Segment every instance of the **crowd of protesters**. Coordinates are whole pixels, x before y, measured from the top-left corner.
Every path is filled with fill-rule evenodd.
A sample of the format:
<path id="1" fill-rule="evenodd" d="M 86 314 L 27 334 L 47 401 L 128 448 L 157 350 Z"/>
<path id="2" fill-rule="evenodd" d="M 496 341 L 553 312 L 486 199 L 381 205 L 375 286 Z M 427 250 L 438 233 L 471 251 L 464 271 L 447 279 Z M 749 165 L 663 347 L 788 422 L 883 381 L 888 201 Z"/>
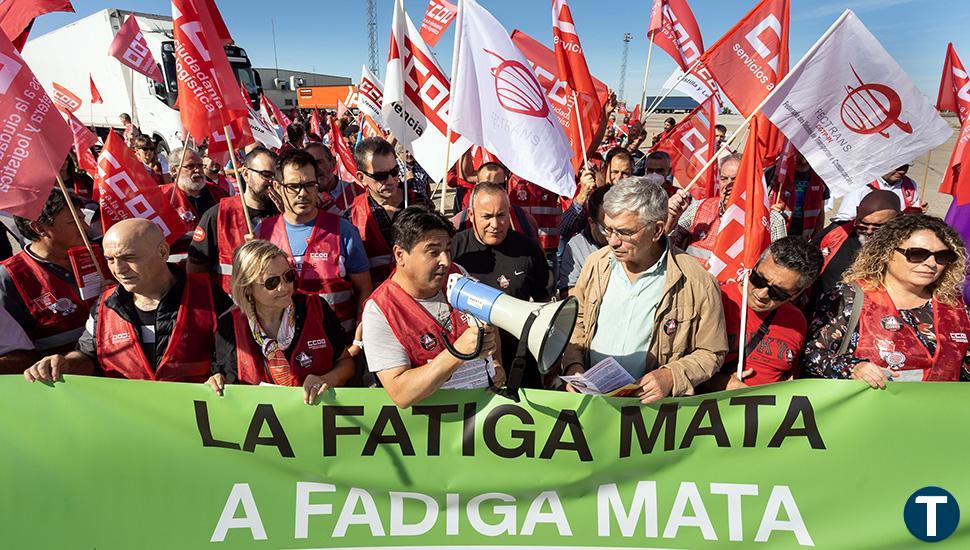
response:
<path id="1" fill-rule="evenodd" d="M 204 383 L 220 394 L 233 384 L 301 386 L 308 405 L 330 387 L 382 386 L 397 405 L 407 407 L 463 378 L 483 387 L 502 387 L 517 347 L 517 335 L 475 322 L 449 305 L 444 288 L 451 274 L 465 274 L 518 299 L 539 302 L 575 297 L 579 317 L 558 367 L 544 376 L 531 360 L 520 381 L 525 388 L 573 391 L 558 375 L 580 373 L 611 357 L 636 380 L 641 402 L 808 377 L 861 380 L 878 389 L 893 381 L 970 381 L 970 320 L 963 296 L 967 254 L 961 238 L 942 220 L 928 215 L 905 165 L 844 198 L 835 212 L 826 187 L 799 154 L 786 177 L 766 172 L 769 196 L 777 198 L 770 215 L 771 242 L 744 282 L 720 285 L 706 268 L 742 157 L 734 152 L 719 159 L 716 195 L 698 200 L 675 185 L 669 154 L 641 148 L 648 135 L 640 122 L 623 120 L 621 136 L 611 102 L 604 110 L 605 128 L 577 177 L 577 196 L 563 198 L 520 178 L 486 150 L 474 146 L 449 173 L 448 184 L 456 190 L 450 219 L 432 205 L 435 185 L 411 155 L 389 138 L 361 138 L 349 115 L 341 119 L 342 137 L 354 147 L 355 181 L 340 181 L 332 148 L 298 118 L 286 130 L 286 143 L 276 151 L 256 144 L 241 152 L 238 172 L 196 147 L 175 150 L 165 159 L 123 114 L 123 136 L 189 229 L 171 247 L 156 224 L 137 218 L 116 223 L 100 236 L 90 182 L 67 161 L 62 174 L 75 194 L 52 193 L 37 220 L 16 218 L 13 229 L 21 251 L 8 250 L 0 268 L 0 371 L 47 382 L 68 374 Z M 112 281 L 97 296 L 84 296 L 67 251 L 84 244 L 70 206 L 87 213 L 88 235 L 100 243 Z M 655 143 L 677 122 L 669 118 Z"/>

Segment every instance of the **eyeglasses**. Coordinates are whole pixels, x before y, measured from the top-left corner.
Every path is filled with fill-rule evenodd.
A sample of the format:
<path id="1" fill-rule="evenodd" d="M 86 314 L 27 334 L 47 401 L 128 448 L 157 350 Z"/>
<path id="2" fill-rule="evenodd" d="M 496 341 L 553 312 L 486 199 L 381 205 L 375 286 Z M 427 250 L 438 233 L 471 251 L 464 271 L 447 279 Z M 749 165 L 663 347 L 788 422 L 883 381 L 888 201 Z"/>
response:
<path id="1" fill-rule="evenodd" d="M 372 173 L 361 170 L 363 174 L 379 182 L 385 181 L 390 177 L 396 178 L 400 176 L 400 167 L 396 165 L 391 169 L 386 171 L 376 172 Z"/>
<path id="2" fill-rule="evenodd" d="M 950 249 L 939 250 L 934 252 L 924 248 L 918 247 L 913 247 L 904 249 L 896 247 L 894 251 L 901 252 L 909 263 L 918 264 L 922 263 L 927 260 L 930 256 L 934 257 L 936 263 L 943 266 L 948 265 L 956 261 L 958 257 L 957 253 Z"/>
<path id="3" fill-rule="evenodd" d="M 192 164 L 185 164 L 181 165 L 181 168 L 187 170 L 191 171 L 202 170 L 205 166 L 201 163 L 194 163 Z"/>
<path id="4" fill-rule="evenodd" d="M 247 168 L 248 171 L 255 173 L 259 175 L 263 178 L 267 180 L 274 181 L 276 180 L 276 172 L 269 170 L 258 170 Z"/>
<path id="5" fill-rule="evenodd" d="M 609 228 L 605 225 L 601 227 L 604 236 L 608 239 L 615 234 L 619 240 L 629 242 L 633 240 L 637 234 L 644 230 L 647 226 L 646 225 L 634 230 Z"/>
<path id="6" fill-rule="evenodd" d="M 301 191 L 310 192 L 318 189 L 318 185 L 316 181 L 311 182 L 297 183 L 280 183 L 281 187 L 288 193 L 294 196 L 299 195 Z"/>
<path id="7" fill-rule="evenodd" d="M 856 232 L 861 234 L 866 235 L 873 233 L 877 230 L 885 225 L 885 223 L 868 223 L 860 221 L 855 221 L 855 228 Z"/>
<path id="8" fill-rule="evenodd" d="M 749 275 L 749 282 L 755 289 L 767 289 L 768 297 L 772 300 L 778 302 L 784 302 L 789 300 L 793 297 L 792 293 L 769 283 L 766 278 L 755 269 Z"/>
<path id="9" fill-rule="evenodd" d="M 296 270 L 291 268 L 280 275 L 272 276 L 262 282 L 263 285 L 269 292 L 277 289 L 283 281 L 290 284 L 294 283 L 296 276 Z"/>

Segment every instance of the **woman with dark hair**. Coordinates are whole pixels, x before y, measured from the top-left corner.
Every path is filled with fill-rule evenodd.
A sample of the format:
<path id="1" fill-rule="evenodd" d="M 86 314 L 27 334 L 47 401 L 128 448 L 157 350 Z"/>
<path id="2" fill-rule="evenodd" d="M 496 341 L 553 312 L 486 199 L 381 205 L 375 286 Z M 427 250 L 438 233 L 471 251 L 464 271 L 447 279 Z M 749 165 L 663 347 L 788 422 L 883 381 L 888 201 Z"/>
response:
<path id="1" fill-rule="evenodd" d="M 865 380 L 872 388 L 885 388 L 886 381 L 947 381 L 970 380 L 970 356 L 967 351 L 970 323 L 961 288 L 965 278 L 967 255 L 965 245 L 955 231 L 939 218 L 919 214 L 900 217 L 890 221 L 870 237 L 840 283 L 822 297 L 810 328 L 803 369 L 808 377 Z"/>
<path id="2" fill-rule="evenodd" d="M 221 393 L 227 383 L 258 384 L 266 383 L 284 386 L 302 386 L 304 402 L 312 405 L 319 394 L 329 388 L 346 385 L 354 373 L 354 362 L 347 350 L 346 337 L 336 316 L 324 299 L 317 295 L 298 294 L 294 292 L 295 272 L 286 253 L 269 241 L 253 240 L 239 247 L 234 253 L 231 291 L 236 307 L 218 318 L 212 375 L 207 382 L 217 393 Z"/>

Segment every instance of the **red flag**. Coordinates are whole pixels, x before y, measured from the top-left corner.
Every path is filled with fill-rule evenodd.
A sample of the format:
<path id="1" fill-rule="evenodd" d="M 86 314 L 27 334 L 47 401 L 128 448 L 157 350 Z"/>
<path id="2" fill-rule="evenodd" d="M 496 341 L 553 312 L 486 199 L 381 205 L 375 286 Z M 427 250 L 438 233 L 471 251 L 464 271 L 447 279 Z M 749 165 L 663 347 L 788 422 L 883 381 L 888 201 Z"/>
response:
<path id="1" fill-rule="evenodd" d="M 514 30 L 511 34 L 512 41 L 527 59 L 548 99 L 550 107 L 555 114 L 569 140 L 573 150 L 572 167 L 577 170 L 583 163 L 583 148 L 588 149 L 594 136 L 599 130 L 603 122 L 601 109 L 585 96 L 578 96 L 584 121 L 583 132 L 584 143 L 580 138 L 579 126 L 575 118 L 575 110 L 574 99 L 565 81 L 558 77 L 558 67 L 554 52 L 522 31 Z M 597 94 L 597 101 L 601 106 L 609 98 L 609 90 L 606 85 L 594 77 L 593 81 Z"/>
<path id="2" fill-rule="evenodd" d="M 700 57 L 702 63 L 711 72 L 726 95 L 745 117 L 751 114 L 788 71 L 788 38 L 790 14 L 790 0 L 761 0 L 758 5 L 754 8 Z"/>
<path id="3" fill-rule="evenodd" d="M 723 284 L 739 280 L 743 271 L 754 267 L 765 248 L 770 244 L 769 221 L 769 211 L 764 176 L 763 152 L 758 150 L 758 135 L 760 127 L 765 121 L 764 115 L 759 114 L 752 119 L 749 135 L 737 176 L 720 221 L 720 226 L 708 264 L 708 269 Z"/>
<path id="4" fill-rule="evenodd" d="M 91 104 L 100 104 L 104 102 L 93 80 L 93 76 L 89 73 L 89 78 L 91 99 L 90 100 Z"/>
<path id="5" fill-rule="evenodd" d="M 8 0 L 0 4 L 0 28 L 7 37 L 15 46 L 18 51 L 22 50 L 34 18 L 50 12 L 71 12 L 75 11 L 69 0 Z"/>
<path id="6" fill-rule="evenodd" d="M 371 116 L 366 114 L 362 114 L 360 128 L 361 126 L 361 134 L 363 138 L 376 137 L 384 138 L 385 136 L 383 132 Z"/>
<path id="7" fill-rule="evenodd" d="M 267 105 L 277 125 L 281 126 L 285 128 L 291 124 L 291 119 L 285 115 L 282 111 L 263 94 L 261 94 L 260 99 L 261 103 Z"/>
<path id="8" fill-rule="evenodd" d="M 142 74 L 160 83 L 165 83 L 161 71 L 152 54 L 133 14 L 130 14 L 122 25 L 109 47 L 108 55 L 117 58 L 121 63 Z"/>
<path id="9" fill-rule="evenodd" d="M 310 132 L 315 134 L 317 136 L 322 138 L 323 133 L 320 115 L 318 109 L 315 107 L 311 113 L 310 122 Z"/>
<path id="10" fill-rule="evenodd" d="M 426 44 L 430 47 L 434 47 L 437 42 L 448 27 L 454 20 L 457 14 L 457 7 L 446 0 L 430 0 L 422 25 L 419 32 Z"/>
<path id="11" fill-rule="evenodd" d="M 53 102 L 7 37 L 0 37 L 0 121 L 0 170 L 0 211 L 34 220 L 39 215 L 72 144 L 72 136 L 66 123 L 56 111 Z"/>
<path id="12" fill-rule="evenodd" d="M 650 151 L 659 150 L 667 152 L 671 157 L 672 174 L 682 187 L 687 185 L 710 159 L 714 152 L 715 135 L 716 99 L 712 96 L 696 108 L 673 127 Z M 690 190 L 691 194 L 697 199 L 703 199 L 714 195 L 715 170 L 712 165 Z"/>
<path id="13" fill-rule="evenodd" d="M 552 16 L 554 51 L 556 57 L 559 79 L 565 82 L 569 88 L 577 93 L 586 95 L 598 104 L 596 88 L 589 70 L 582 48 L 571 12 L 566 0 L 552 0 Z"/>
<path id="14" fill-rule="evenodd" d="M 640 120 L 641 114 L 641 107 L 640 103 L 637 103 L 631 115 L 631 119 L 632 121 L 636 121 Z"/>
<path id="15" fill-rule="evenodd" d="M 73 135 L 73 144 L 79 167 L 93 178 L 97 178 L 97 162 L 91 148 L 97 144 L 99 140 L 96 134 L 82 124 L 70 111 L 60 110 L 68 123 Z"/>
<path id="16" fill-rule="evenodd" d="M 217 133 L 238 119 L 243 119 L 243 124 L 247 124 L 248 109 L 238 91 L 238 83 L 229 62 L 210 13 L 204 0 L 173 0 L 173 28 L 175 39 L 176 68 L 180 76 L 177 81 L 180 113 L 182 124 L 197 142 Z"/>
<path id="17" fill-rule="evenodd" d="M 240 87 L 240 94 L 244 101 L 246 105 L 251 105 L 252 100 L 248 92 L 243 84 L 240 84 L 239 89 Z"/>
<path id="18" fill-rule="evenodd" d="M 338 119 L 343 117 L 344 113 L 347 111 L 347 107 L 342 100 L 338 98 L 337 103 L 336 114 Z"/>
<path id="19" fill-rule="evenodd" d="M 107 140 L 98 159 L 98 175 L 96 186 L 98 192 L 103 230 L 107 231 L 111 226 L 120 221 L 131 218 L 145 218 L 159 226 L 170 245 L 187 231 L 185 224 L 169 201 L 165 199 L 160 188 L 141 162 L 134 156 L 134 152 L 125 145 L 123 139 L 115 132 L 110 132 Z"/>
<path id="20" fill-rule="evenodd" d="M 953 195 L 960 206 L 970 201 L 970 185 L 967 172 L 961 169 L 966 150 L 970 149 L 967 145 L 970 141 L 970 79 L 951 42 L 947 50 L 936 107 L 941 110 L 946 110 L 956 113 L 961 121 L 962 127 L 938 192 Z"/>
<path id="21" fill-rule="evenodd" d="M 205 5 L 207 12 L 211 15 L 212 22 L 219 40 L 223 46 L 229 45 L 233 43 L 232 39 L 226 24 L 213 0 L 201 0 Z"/>
<path id="22" fill-rule="evenodd" d="M 81 98 L 57 82 L 52 82 L 53 91 L 51 97 L 57 107 L 62 110 L 65 110 L 71 113 L 76 112 L 81 106 L 82 102 Z"/>
<path id="23" fill-rule="evenodd" d="M 654 0 L 648 32 L 648 38 L 665 51 L 674 59 L 683 71 L 687 71 L 704 51 L 702 36 L 693 14 L 686 0 Z"/>
<path id="24" fill-rule="evenodd" d="M 341 134 L 335 117 L 329 116 L 329 124 L 330 146 L 337 161 L 337 174 L 339 179 L 350 182 L 356 181 L 357 166 L 352 152 Z"/>

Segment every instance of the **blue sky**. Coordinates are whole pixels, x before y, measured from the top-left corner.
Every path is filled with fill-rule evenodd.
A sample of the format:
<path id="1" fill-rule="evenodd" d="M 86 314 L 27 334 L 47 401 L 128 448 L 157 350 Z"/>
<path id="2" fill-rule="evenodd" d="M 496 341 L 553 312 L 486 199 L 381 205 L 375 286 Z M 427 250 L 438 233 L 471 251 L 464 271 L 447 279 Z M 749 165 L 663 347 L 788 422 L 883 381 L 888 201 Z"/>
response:
<path id="1" fill-rule="evenodd" d="M 256 67 L 273 67 L 274 58 L 270 19 L 275 21 L 279 67 L 360 78 L 360 66 L 368 60 L 365 0 L 278 0 L 272 1 L 216 0 L 236 42 L 247 50 Z M 970 3 L 966 0 L 792 0 L 791 63 L 795 63 L 846 7 L 854 10 L 925 94 L 935 101 L 947 42 L 952 41 L 965 64 L 970 64 Z M 651 0 L 569 0 L 592 73 L 613 88 L 619 87 L 623 32 L 635 35 L 630 45 L 626 83 L 626 98 L 634 104 L 639 99 L 647 53 L 646 31 Z M 518 28 L 547 44 L 551 43 L 550 1 L 546 0 L 478 0 L 510 30 Z M 757 0 L 689 0 L 707 46 L 711 45 L 755 4 Z M 48 14 L 36 21 L 32 35 L 36 36 L 104 8 L 118 8 L 155 13 L 171 13 L 170 3 L 163 0 L 138 0 L 132 1 L 72 0 L 78 14 Z M 659 48 L 654 48 L 648 93 L 655 94 L 674 67 L 673 61 Z M 377 0 L 379 60 L 386 59 L 392 0 Z M 446 72 L 450 67 L 453 26 L 434 48 Z M 416 25 L 420 26 L 428 0 L 405 0 L 405 8 Z"/>

